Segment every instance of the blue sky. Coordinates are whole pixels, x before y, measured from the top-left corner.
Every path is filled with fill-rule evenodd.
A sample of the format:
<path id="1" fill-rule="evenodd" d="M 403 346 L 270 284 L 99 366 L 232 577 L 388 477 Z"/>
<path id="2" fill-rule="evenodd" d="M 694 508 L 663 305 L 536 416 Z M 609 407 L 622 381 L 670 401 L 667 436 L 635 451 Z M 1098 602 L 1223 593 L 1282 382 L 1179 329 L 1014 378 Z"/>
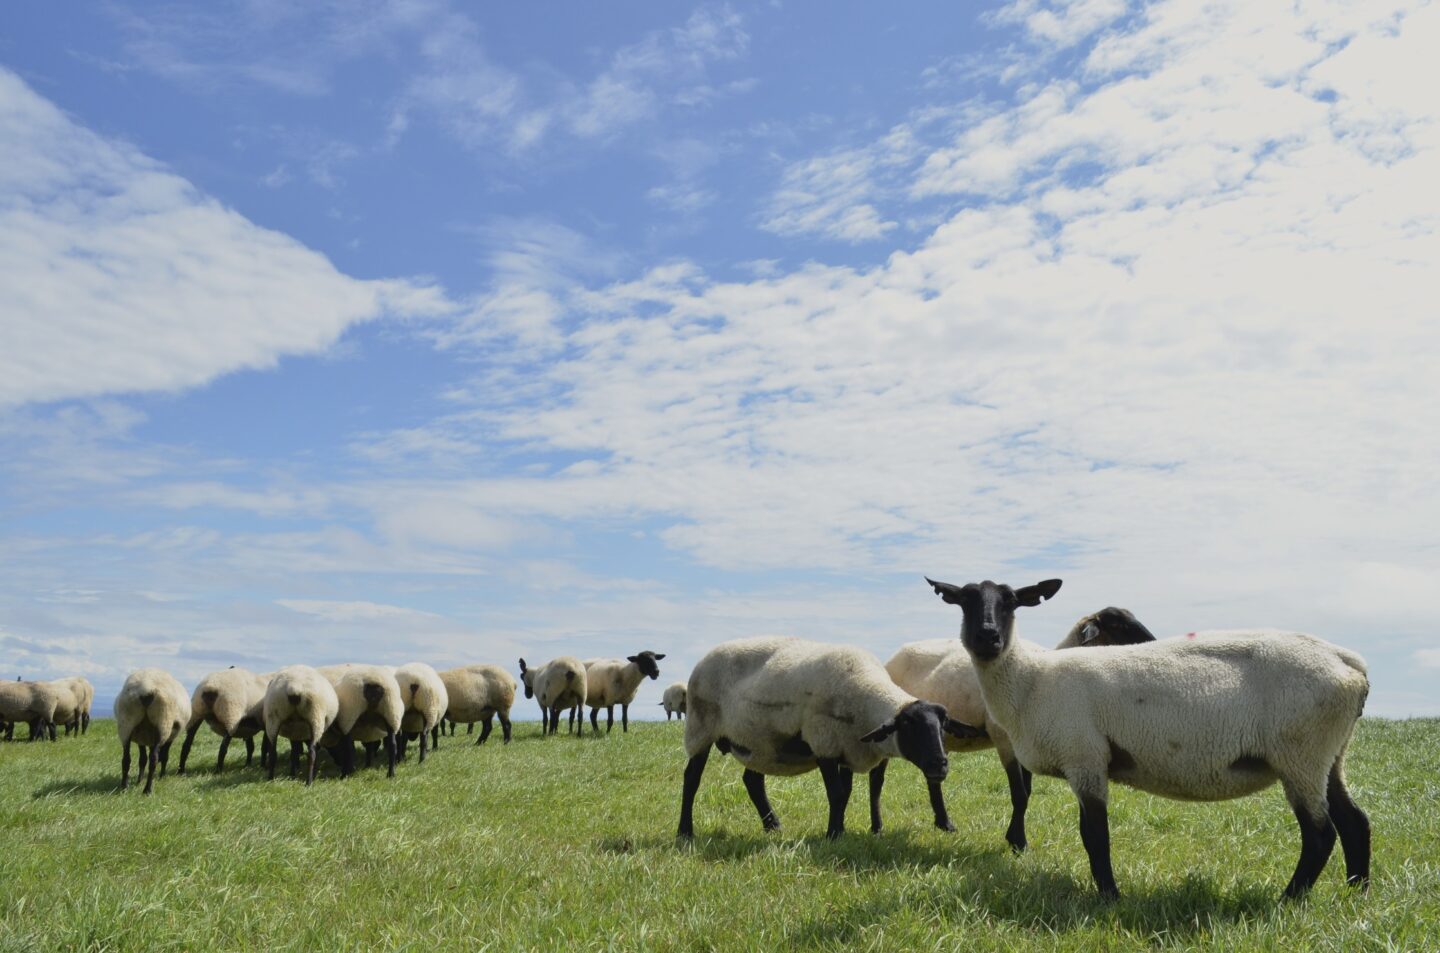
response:
<path id="1" fill-rule="evenodd" d="M 1364 5 L 1024 0 L 999 4 L 490 5 L 249 0 L 244 3 L 9 5 L 0 12 L 0 483 L 0 651 L 12 678 L 87 673 L 106 696 L 132 667 L 158 664 L 191 681 L 214 667 L 350 660 L 457 662 L 668 651 L 661 686 L 723 638 L 781 632 L 862 644 L 885 656 L 903 641 L 954 634 L 960 621 L 919 579 L 1067 580 L 1059 598 L 1021 620 L 1022 633 L 1044 643 L 1102 604 L 1127 605 L 1159 633 L 1244 625 L 1302 629 L 1362 651 L 1372 665 L 1372 713 L 1440 715 L 1440 613 L 1428 598 L 1440 560 L 1436 281 L 1440 220 L 1435 7 L 1396 0 Z"/>

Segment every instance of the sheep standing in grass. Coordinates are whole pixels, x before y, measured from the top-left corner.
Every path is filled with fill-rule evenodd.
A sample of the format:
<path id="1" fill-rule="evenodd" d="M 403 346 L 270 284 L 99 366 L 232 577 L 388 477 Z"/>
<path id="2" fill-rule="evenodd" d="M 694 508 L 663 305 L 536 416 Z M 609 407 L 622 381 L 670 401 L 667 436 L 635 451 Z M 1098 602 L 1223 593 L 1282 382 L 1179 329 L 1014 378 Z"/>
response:
<path id="1" fill-rule="evenodd" d="M 662 696 L 662 704 L 665 709 L 668 722 L 674 716 L 683 720 L 686 708 L 686 684 L 682 682 L 675 682 L 666 688 Z"/>
<path id="2" fill-rule="evenodd" d="M 339 714 L 339 701 L 333 685 L 314 668 L 304 665 L 292 665 L 277 671 L 267 686 L 262 708 L 269 753 L 268 777 L 273 780 L 278 760 L 278 740 L 282 737 L 291 740 L 291 777 L 295 776 L 298 769 L 301 746 L 308 746 L 309 757 L 306 785 L 313 783 L 316 773 L 318 749 L 321 741 Z"/>
<path id="3" fill-rule="evenodd" d="M 84 734 L 88 728 L 94 696 L 94 686 L 83 676 L 72 676 L 56 680 L 53 684 L 66 684 L 75 693 L 76 707 L 74 723 L 66 725 L 66 734 L 69 734 L 73 726 L 76 734 Z"/>
<path id="4" fill-rule="evenodd" d="M 474 664 L 440 672 L 439 676 L 447 691 L 449 705 L 446 716 L 452 725 L 461 721 L 472 726 L 475 721 L 482 721 L 482 730 L 475 744 L 483 744 L 491 734 L 493 720 L 498 716 L 505 744 L 511 740 L 512 727 L 509 715 L 514 702 L 517 684 L 509 672 L 499 666 L 487 664 Z"/>
<path id="5" fill-rule="evenodd" d="M 0 718 L 7 722 L 7 737 L 13 737 L 14 725 L 23 722 L 31 726 L 30 741 L 49 736 L 54 740 L 54 723 L 57 709 L 62 704 L 57 691 L 47 683 L 16 681 L 12 682 L 0 682 Z"/>
<path id="6" fill-rule="evenodd" d="M 397 752 L 397 738 L 403 713 L 400 689 L 392 667 L 348 663 L 341 665 L 323 667 L 317 670 L 333 684 L 339 701 L 339 713 L 331 727 L 338 741 L 338 756 L 342 777 L 354 771 L 354 742 L 368 743 L 382 742 L 387 758 L 387 776 L 394 777 Z"/>
<path id="7" fill-rule="evenodd" d="M 583 707 L 587 694 L 587 682 L 586 669 L 580 660 L 572 656 L 560 656 L 536 668 L 528 668 L 523 658 L 519 661 L 526 697 L 536 697 L 542 711 L 542 734 L 556 734 L 559 714 L 563 710 L 569 710 L 571 727 L 575 730 L 577 709 L 581 712 L 578 721 L 578 734 L 583 735 Z"/>
<path id="8" fill-rule="evenodd" d="M 162 778 L 171 744 L 182 730 L 188 716 L 190 704 L 189 694 L 173 676 L 161 669 L 150 668 L 133 671 L 125 680 L 115 702 L 114 711 L 122 753 L 122 790 L 128 786 L 132 742 L 138 745 L 142 771 L 147 771 L 143 793 L 148 794 L 152 791 L 157 763 L 161 765 Z"/>
<path id="9" fill-rule="evenodd" d="M 400 690 L 402 709 L 398 756 L 403 757 L 408 738 L 418 735 L 419 745 L 419 762 L 423 763 L 426 757 L 428 742 L 432 740 L 438 745 L 438 727 L 449 705 L 447 688 L 437 672 L 426 663 L 412 662 L 395 669 L 395 678 Z"/>
<path id="10" fill-rule="evenodd" d="M 613 726 L 613 708 L 618 703 L 622 709 L 622 732 L 628 732 L 628 709 L 645 677 L 655 680 L 659 677 L 658 661 L 665 658 L 665 654 L 647 650 L 623 659 L 588 659 L 584 661 L 587 682 L 586 703 L 591 706 L 590 716 L 593 732 L 598 734 L 598 710 L 603 707 L 607 712 L 607 735 Z"/>
<path id="11" fill-rule="evenodd" d="M 1060 589 L 1059 579 L 1017 589 L 989 582 L 959 586 L 927 580 L 939 596 L 963 610 L 961 638 L 976 667 L 985 704 L 993 721 L 1003 727 L 1022 763 L 1035 772 L 1067 779 L 1079 802 L 1081 837 L 1101 896 L 1119 897 L 1111 865 L 1107 801 L 1110 780 L 1171 798 L 1201 801 L 1223 800 L 1251 794 L 1280 781 L 1300 827 L 1301 855 L 1284 895 L 1291 898 L 1306 894 L 1323 870 L 1339 833 L 1349 884 L 1369 885 L 1370 841 L 1369 819 L 1350 797 L 1345 784 L 1344 755 L 1369 690 L 1365 664 L 1357 654 L 1307 635 L 1266 630 L 1194 633 L 1144 644 L 1101 649 L 1043 650 L 1014 638 L 1014 613 L 1019 606 L 1036 606 Z"/>
<path id="12" fill-rule="evenodd" d="M 744 764 L 744 784 L 766 830 L 778 829 L 780 823 L 768 801 L 764 775 L 795 775 L 819 768 L 829 801 L 828 837 L 837 837 L 844 831 L 844 818 L 855 771 L 867 771 L 886 758 L 903 757 L 917 765 L 928 779 L 943 780 L 949 769 L 942 736 L 947 733 L 963 737 L 977 733 L 973 728 L 950 719 L 942 705 L 918 699 L 893 684 L 876 657 L 858 649 L 797 639 L 769 637 L 730 641 L 711 650 L 692 671 L 686 690 L 685 746 L 689 761 L 685 770 L 678 836 L 693 837 L 692 804 L 712 745 Z"/>
<path id="13" fill-rule="evenodd" d="M 223 769 L 231 739 L 242 738 L 246 748 L 246 767 L 253 762 L 254 736 L 264 731 L 264 703 L 269 677 L 256 674 L 242 668 L 232 668 L 208 674 L 200 681 L 190 699 L 190 714 L 181 751 L 177 773 L 184 774 L 189 754 L 196 734 L 201 725 L 206 725 L 221 738 L 216 765 L 217 774 Z M 267 756 L 262 741 L 262 764 Z"/>
<path id="14" fill-rule="evenodd" d="M 960 639 L 930 639 L 903 645 L 885 665 L 894 683 L 917 697 L 944 705 L 953 718 L 981 729 L 986 733 L 974 739 L 946 738 L 947 751 L 961 753 L 994 747 L 1007 775 L 1013 810 L 1005 838 L 1016 852 L 1026 848 L 1025 817 L 1031 790 L 1031 773 L 1017 760 L 1005 732 L 988 718 L 974 664 Z M 1113 646 L 1154 641 L 1154 637 L 1128 610 L 1110 607 L 1081 618 L 1056 648 Z M 882 762 L 869 774 L 872 830 L 881 829 L 880 798 L 887 765 Z M 946 831 L 956 830 L 948 815 L 941 786 L 931 781 L 928 789 L 936 827 Z"/>

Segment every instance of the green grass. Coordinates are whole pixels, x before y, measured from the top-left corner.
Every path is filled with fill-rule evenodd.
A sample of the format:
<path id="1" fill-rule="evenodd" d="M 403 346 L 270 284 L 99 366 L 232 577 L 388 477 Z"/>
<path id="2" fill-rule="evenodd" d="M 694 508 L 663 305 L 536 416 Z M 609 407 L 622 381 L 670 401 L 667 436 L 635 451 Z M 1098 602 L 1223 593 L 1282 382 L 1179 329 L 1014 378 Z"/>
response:
<path id="1" fill-rule="evenodd" d="M 1029 817 L 1030 851 L 1012 857 L 1002 839 L 1009 808 L 1004 777 L 992 752 L 956 757 L 946 787 L 957 834 L 934 831 L 919 772 L 900 762 L 891 768 L 885 796 L 887 831 L 869 835 L 863 781 L 857 781 L 845 839 L 826 842 L 823 788 L 817 774 L 771 781 L 771 798 L 786 827 L 780 835 L 762 835 L 733 760 L 712 756 L 696 807 L 697 838 L 691 850 L 674 845 L 682 760 L 679 724 L 649 723 L 599 739 L 538 738 L 538 725 L 517 723 L 514 743 L 474 748 L 459 734 L 422 767 L 411 758 L 391 781 L 372 769 L 342 782 L 329 775 L 311 788 L 238 767 L 213 775 L 214 735 L 197 736 L 191 776 L 158 778 L 154 796 L 118 791 L 119 749 L 111 721 L 96 722 L 84 739 L 0 745 L 0 950 L 490 950 L 887 949 L 913 951 L 1192 949 L 1435 951 L 1440 948 L 1440 721 L 1363 721 L 1352 747 L 1349 772 L 1353 795 L 1373 820 L 1375 884 L 1367 895 L 1345 888 L 1339 848 L 1309 900 L 1292 905 L 1276 901 L 1297 859 L 1298 835 L 1279 789 L 1225 804 L 1184 804 L 1114 788 L 1111 817 L 1115 864 L 1124 899 L 1110 906 L 1094 897 L 1069 792 L 1059 783 L 1038 777 Z"/>

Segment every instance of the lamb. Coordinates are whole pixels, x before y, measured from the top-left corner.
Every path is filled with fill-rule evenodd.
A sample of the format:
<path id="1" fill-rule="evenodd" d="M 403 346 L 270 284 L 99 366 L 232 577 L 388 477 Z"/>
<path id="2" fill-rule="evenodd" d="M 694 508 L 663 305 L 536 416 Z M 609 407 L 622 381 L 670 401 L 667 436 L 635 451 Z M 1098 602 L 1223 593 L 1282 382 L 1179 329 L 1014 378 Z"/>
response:
<path id="1" fill-rule="evenodd" d="M 666 656 L 647 650 L 623 659 L 588 659 L 584 661 L 587 682 L 586 703 L 591 706 L 591 720 L 593 733 L 598 734 L 598 711 L 602 706 L 607 712 L 607 735 L 613 726 L 613 708 L 618 703 L 622 708 L 622 732 L 628 732 L 628 709 L 645 677 L 655 680 L 659 677 L 658 661 Z"/>
<path id="2" fill-rule="evenodd" d="M 512 730 L 509 714 L 513 704 L 517 686 L 514 678 L 500 666 L 488 664 L 474 664 L 440 672 L 439 676 L 448 693 L 449 704 L 446 717 L 452 724 L 463 722 L 473 726 L 474 721 L 482 721 L 482 730 L 475 744 L 482 745 L 491 734 L 493 721 L 498 715 L 504 743 L 510 743 Z"/>
<path id="3" fill-rule="evenodd" d="M 189 754 L 197 731 L 203 723 L 221 737 L 216 766 L 217 774 L 223 769 L 231 739 L 242 738 L 246 748 L 246 767 L 253 762 L 254 736 L 264 731 L 264 702 L 270 678 L 233 666 L 225 670 L 207 674 L 198 684 L 190 700 L 190 715 L 181 751 L 177 773 L 184 775 Z M 262 765 L 267 759 L 267 743 L 262 737 Z"/>
<path id="4" fill-rule="evenodd" d="M 1016 853 L 1026 849 L 1025 817 L 1031 789 L 1031 773 L 1017 760 L 1005 732 L 988 718 L 975 669 L 965 648 L 957 638 L 923 640 L 903 645 L 886 664 L 886 670 L 897 685 L 918 697 L 944 705 L 958 719 L 983 730 L 988 736 L 962 740 L 951 737 L 946 739 L 947 752 L 969 752 L 994 746 L 1006 773 L 1012 802 L 1012 817 L 1005 837 Z M 1127 610 L 1109 607 L 1081 618 L 1056 648 L 1133 644 L 1155 640 L 1153 635 Z M 941 786 L 933 783 L 928 788 L 936 828 L 946 831 L 956 830 L 948 815 Z M 881 828 L 878 787 L 883 787 L 886 766 L 883 762 L 871 771 L 872 831 Z"/>
<path id="5" fill-rule="evenodd" d="M 297 773 L 301 746 L 308 746 L 309 756 L 306 786 L 312 784 L 316 774 L 318 746 L 339 715 L 339 700 L 333 685 L 318 670 L 306 665 L 293 665 L 281 669 L 271 678 L 265 693 L 262 709 L 269 750 L 268 778 L 273 780 L 278 760 L 278 741 L 281 736 L 291 740 L 291 777 Z"/>
<path id="6" fill-rule="evenodd" d="M 347 776 L 354 771 L 354 741 L 383 743 L 388 762 L 387 777 L 394 777 L 397 752 L 397 734 L 400 729 L 403 711 L 400 688 L 392 667 L 348 663 L 316 669 L 334 686 L 339 702 L 339 713 L 332 725 L 332 736 L 326 741 L 337 744 L 342 777 Z"/>
<path id="7" fill-rule="evenodd" d="M 433 740 L 438 748 L 438 727 L 449 705 L 447 688 L 434 668 L 422 662 L 413 662 L 396 668 L 394 675 L 399 688 L 402 706 L 398 755 L 402 758 L 408 737 L 419 734 L 419 762 L 423 764 L 427 751 L 427 741 Z"/>
<path id="8" fill-rule="evenodd" d="M 958 586 L 927 580 L 942 599 L 963 609 L 961 638 L 976 667 L 983 698 L 994 722 L 1002 725 L 1022 763 L 1035 772 L 1067 779 L 1079 802 L 1081 836 L 1098 892 L 1108 899 L 1120 895 L 1111 868 L 1107 800 L 1111 780 L 1177 800 L 1213 801 L 1241 797 L 1280 781 L 1300 827 L 1301 852 L 1285 898 L 1304 896 L 1318 879 L 1339 836 L 1343 848 L 1348 884 L 1369 886 L 1370 824 L 1345 787 L 1344 756 L 1369 690 L 1365 664 L 1358 654 L 1305 634 L 1267 630 L 1198 632 L 1150 643 L 1093 650 L 1045 651 L 1013 638 L 1014 614 L 1019 606 L 1034 606 L 1054 595 L 1062 583 L 1052 579 L 1018 589 L 989 582 Z"/>
<path id="9" fill-rule="evenodd" d="M 686 708 L 686 684 L 682 682 L 675 682 L 666 688 L 662 696 L 662 704 L 665 709 L 668 722 L 672 715 L 683 720 Z"/>
<path id="10" fill-rule="evenodd" d="M 542 711 L 542 734 L 555 734 L 558 728 L 558 718 L 561 710 L 569 709 L 572 728 L 574 730 L 576 710 L 580 709 L 578 734 L 583 735 L 583 706 L 588 692 L 586 669 L 579 659 L 572 656 L 560 656 L 537 668 L 528 668 L 522 657 L 519 662 L 526 697 L 536 697 Z"/>
<path id="11" fill-rule="evenodd" d="M 48 736 L 54 741 L 54 723 L 57 709 L 62 703 L 57 690 L 48 683 L 17 681 L 0 683 L 0 718 L 8 723 L 7 736 L 12 735 L 14 725 L 21 722 L 28 723 L 31 728 L 30 741 Z"/>
<path id="12" fill-rule="evenodd" d="M 119 739 L 122 749 L 122 790 L 128 787 L 132 742 L 138 744 L 142 770 L 149 764 L 143 794 L 152 793 L 157 761 L 161 766 L 162 778 L 171 745 L 184 726 L 190 707 L 189 695 L 177 680 L 167 672 L 156 668 L 146 668 L 130 673 L 117 696 L 114 707 Z"/>
<path id="13" fill-rule="evenodd" d="M 952 720 L 941 705 L 917 699 L 891 682 L 877 658 L 859 649 L 791 638 L 765 637 L 730 641 L 711 650 L 692 671 L 686 690 L 688 714 L 685 724 L 685 746 L 689 761 L 684 773 L 678 837 L 693 838 L 693 802 L 712 745 L 744 764 L 743 782 L 767 832 L 781 826 L 766 795 L 764 775 L 795 775 L 819 768 L 829 801 L 828 837 L 840 837 L 855 771 L 867 771 L 886 758 L 902 756 L 914 763 L 930 780 L 943 780 L 949 770 L 942 735 L 972 736 L 977 729 Z"/>

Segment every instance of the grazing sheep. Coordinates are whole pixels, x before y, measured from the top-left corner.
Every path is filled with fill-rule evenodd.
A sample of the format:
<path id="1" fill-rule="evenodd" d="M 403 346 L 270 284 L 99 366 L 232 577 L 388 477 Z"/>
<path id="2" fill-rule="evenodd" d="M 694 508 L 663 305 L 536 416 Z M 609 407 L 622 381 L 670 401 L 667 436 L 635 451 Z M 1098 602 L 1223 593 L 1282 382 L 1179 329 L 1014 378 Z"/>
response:
<path id="1" fill-rule="evenodd" d="M 66 725 L 66 734 L 71 733 L 72 727 L 76 734 L 82 734 L 86 732 L 90 719 L 94 696 L 94 687 L 84 676 L 72 676 L 60 679 L 50 683 L 56 685 L 65 684 L 75 693 L 76 707 L 74 720 Z"/>
<path id="2" fill-rule="evenodd" d="M 946 738 L 946 749 L 951 752 L 970 752 L 994 746 L 1006 773 L 1012 802 L 1012 817 L 1005 838 L 1016 852 L 1026 848 L 1025 817 L 1032 784 L 1031 773 L 1017 760 L 1005 732 L 988 718 L 975 668 L 963 644 L 957 638 L 923 640 L 903 645 L 885 665 L 887 671 L 895 683 L 915 696 L 944 705 L 954 718 L 983 730 L 987 734 L 971 739 Z M 1056 648 L 1123 645 L 1154 641 L 1154 637 L 1128 610 L 1110 607 L 1081 618 Z M 881 826 L 879 803 L 887 765 L 883 761 L 870 774 L 872 829 L 878 831 Z M 941 785 L 931 782 L 928 789 L 936 828 L 947 831 L 956 830 L 948 817 Z"/>
<path id="3" fill-rule="evenodd" d="M 142 772 L 148 768 L 143 794 L 148 794 L 152 791 L 157 761 L 160 765 L 163 778 L 170 747 L 185 725 L 190 703 L 189 695 L 174 677 L 161 669 L 149 668 L 132 672 L 126 679 L 115 701 L 114 710 L 122 752 L 122 790 L 128 786 L 132 742 L 138 745 Z"/>
<path id="4" fill-rule="evenodd" d="M 326 741 L 336 741 L 342 777 L 354 771 L 354 741 L 365 743 L 382 742 L 387 756 L 387 777 L 394 777 L 397 749 L 397 734 L 400 729 L 403 711 L 400 688 L 394 674 L 395 669 L 388 666 L 348 663 L 340 665 L 321 667 L 317 671 L 331 682 L 339 700 L 339 714 L 332 726 L 332 738 Z"/>
<path id="5" fill-rule="evenodd" d="M 60 693 L 48 683 L 17 681 L 0 683 L 0 718 L 8 723 L 7 737 L 13 737 L 14 725 L 21 722 L 28 723 L 31 728 L 30 740 L 34 741 L 47 736 L 55 740 L 54 725 L 57 707 L 61 705 Z"/>
<path id="6" fill-rule="evenodd" d="M 482 721 L 482 730 L 475 744 L 483 744 L 491 734 L 493 720 L 498 716 L 505 744 L 511 740 L 512 727 L 509 715 L 514 702 L 517 685 L 513 676 L 500 666 L 488 664 L 473 664 L 438 673 L 448 693 L 449 705 L 446 715 L 452 726 L 461 721 L 472 727 L 475 721 Z"/>
<path id="7" fill-rule="evenodd" d="M 436 671 L 426 663 L 412 662 L 395 669 L 395 678 L 400 690 L 402 709 L 398 755 L 403 758 L 408 738 L 417 734 L 419 739 L 419 762 L 423 764 L 427 751 L 427 741 L 434 740 L 438 748 L 438 727 L 449 705 L 447 688 Z"/>
<path id="8" fill-rule="evenodd" d="M 1304 634 L 1266 630 L 1194 633 L 1150 643 L 1093 650 L 1046 651 L 1013 638 L 1015 609 L 1050 599 L 1062 584 L 1054 579 L 1018 589 L 989 582 L 957 586 L 928 580 L 938 595 L 963 609 L 961 639 L 976 665 L 983 697 L 993 721 L 1003 726 L 1021 762 L 1035 772 L 1067 779 L 1079 802 L 1081 834 L 1095 884 L 1103 897 L 1119 897 L 1110 859 L 1107 797 L 1110 780 L 1175 799 L 1203 801 L 1223 800 L 1251 794 L 1280 781 L 1300 827 L 1301 855 L 1284 895 L 1290 899 L 1308 892 L 1324 868 L 1338 835 L 1344 851 L 1348 883 L 1364 886 L 1369 882 L 1370 830 L 1368 818 L 1350 797 L 1344 781 L 1344 755 L 1369 690 L 1365 664 L 1358 654 Z"/>
<path id="9" fill-rule="evenodd" d="M 682 682 L 675 682 L 666 688 L 663 694 L 661 703 L 665 709 L 668 722 L 672 715 L 683 720 L 686 708 L 686 684 Z"/>
<path id="10" fill-rule="evenodd" d="M 578 734 L 583 735 L 583 706 L 588 691 L 586 669 L 580 660 L 572 656 L 560 656 L 536 668 L 528 668 L 523 658 L 519 660 L 521 675 L 527 697 L 536 697 L 542 711 L 542 734 L 556 734 L 559 714 L 563 710 L 569 709 L 571 730 L 576 730 L 576 710 L 582 711 L 578 721 Z"/>
<path id="11" fill-rule="evenodd" d="M 197 731 L 203 723 L 222 738 L 215 767 L 218 774 L 223 768 L 230 743 L 233 738 L 243 739 L 246 749 L 246 767 L 253 763 L 254 735 L 264 732 L 264 703 L 269 677 L 255 674 L 245 669 L 233 667 L 206 675 L 197 686 L 190 700 L 190 715 L 181 751 L 177 773 L 184 774 L 189 754 Z M 265 743 L 262 739 L 262 764 L 266 758 Z"/>
<path id="12" fill-rule="evenodd" d="M 291 777 L 297 773 L 301 746 L 308 746 L 309 758 L 306 785 L 313 783 L 316 774 L 318 746 L 339 715 L 339 700 L 333 685 L 318 670 L 306 665 L 292 665 L 280 670 L 271 678 L 265 693 L 262 709 L 269 750 L 268 777 L 273 780 L 278 760 L 278 739 L 283 736 L 291 741 Z"/>
<path id="13" fill-rule="evenodd" d="M 586 703 L 592 707 L 590 716 L 593 732 L 598 734 L 598 710 L 603 707 L 607 712 L 607 735 L 613 726 L 613 708 L 618 703 L 622 708 L 622 732 L 628 732 L 628 709 L 645 677 L 655 680 L 659 677 L 658 660 L 665 659 L 665 654 L 646 650 L 623 659 L 588 659 L 584 661 L 587 682 Z"/>
<path id="14" fill-rule="evenodd" d="M 685 770 L 678 836 L 693 838 L 692 804 L 712 745 L 745 765 L 743 781 L 766 831 L 780 827 L 765 791 L 764 775 L 795 775 L 819 768 L 830 806 L 827 836 L 837 837 L 844 831 L 844 815 L 855 771 L 868 771 L 885 758 L 906 757 L 930 779 L 943 780 L 949 768 L 942 735 L 970 736 L 976 730 L 949 718 L 943 706 L 918 699 L 893 684 L 875 657 L 859 649 L 790 638 L 769 637 L 729 641 L 711 650 L 692 671 L 686 690 L 685 746 L 689 761 Z"/>

